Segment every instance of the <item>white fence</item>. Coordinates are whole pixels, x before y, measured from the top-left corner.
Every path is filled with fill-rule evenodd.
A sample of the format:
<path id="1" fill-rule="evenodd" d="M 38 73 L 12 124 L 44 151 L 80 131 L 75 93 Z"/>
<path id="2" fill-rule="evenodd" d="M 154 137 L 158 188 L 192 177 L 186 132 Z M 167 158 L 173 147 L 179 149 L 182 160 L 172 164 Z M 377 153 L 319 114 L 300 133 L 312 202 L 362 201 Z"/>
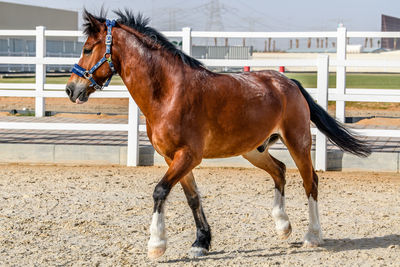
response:
<path id="1" fill-rule="evenodd" d="M 257 67 L 290 66 L 317 66 L 318 77 L 317 88 L 306 88 L 320 105 L 326 109 L 328 101 L 336 101 L 336 116 L 338 120 L 344 121 L 345 115 L 345 101 L 385 102 L 400 102 L 400 90 L 366 89 L 346 89 L 346 67 L 354 66 L 375 67 L 400 67 L 400 62 L 375 60 L 346 60 L 346 43 L 348 37 L 391 38 L 400 38 L 400 32 L 347 32 L 345 28 L 340 28 L 336 31 L 328 32 L 213 32 L 193 31 L 189 28 L 183 28 L 182 31 L 163 32 L 168 37 L 175 37 L 182 38 L 182 50 L 191 55 L 192 37 L 241 38 L 321 38 L 337 38 L 337 55 L 336 60 L 329 60 L 328 55 L 320 55 L 318 59 L 264 60 L 230 60 L 212 59 L 202 60 L 206 66 L 224 66 L 231 67 L 250 66 Z M 68 37 L 79 37 L 84 35 L 79 31 L 60 31 L 48 30 L 40 26 L 33 30 L 0 30 L 0 36 L 36 36 L 36 57 L 0 57 L 0 64 L 34 64 L 36 68 L 36 84 L 0 84 L 0 96 L 29 97 L 35 97 L 35 114 L 39 117 L 44 115 L 44 102 L 46 97 L 66 97 L 64 89 L 66 85 L 52 84 L 46 84 L 45 66 L 49 64 L 62 65 L 77 63 L 78 58 L 45 57 L 46 52 L 45 41 L 47 36 Z M 111 86 L 106 90 L 96 93 L 90 97 L 103 98 L 129 98 L 129 115 L 128 124 L 98 124 L 44 123 L 24 123 L 0 122 L 0 128 L 7 129 L 75 130 L 128 131 L 127 166 L 134 166 L 138 165 L 138 131 L 145 131 L 145 127 L 139 127 L 138 109 L 124 86 Z M 327 142 L 325 137 L 316 129 L 312 129 L 312 133 L 316 135 L 316 156 L 315 169 L 320 170 L 326 170 Z M 400 137 L 400 130 L 388 130 L 366 129 L 355 131 L 360 134 L 367 136 L 383 136 Z M 336 88 L 328 88 L 329 72 L 329 66 L 336 66 Z"/>

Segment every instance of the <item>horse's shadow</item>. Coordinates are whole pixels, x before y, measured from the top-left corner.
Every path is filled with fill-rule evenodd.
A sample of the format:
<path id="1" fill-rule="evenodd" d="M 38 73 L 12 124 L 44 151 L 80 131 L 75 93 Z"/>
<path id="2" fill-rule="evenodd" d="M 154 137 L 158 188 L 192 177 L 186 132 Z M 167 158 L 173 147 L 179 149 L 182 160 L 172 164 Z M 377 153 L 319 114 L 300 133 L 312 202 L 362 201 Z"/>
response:
<path id="1" fill-rule="evenodd" d="M 206 260 L 217 260 L 232 259 L 238 256 L 255 257 L 273 257 L 280 256 L 284 254 L 282 251 L 291 249 L 290 254 L 295 254 L 327 251 L 336 252 L 356 250 L 368 250 L 378 248 L 389 248 L 392 246 L 400 246 L 400 235 L 394 234 L 377 237 L 370 237 L 350 239 L 351 238 L 335 239 L 324 239 L 324 244 L 319 247 L 311 249 L 302 248 L 302 243 L 298 242 L 290 243 L 289 248 L 285 247 L 274 247 L 275 252 L 267 249 L 260 249 L 243 250 L 227 251 L 223 250 L 217 251 L 211 251 L 206 257 L 190 258 L 173 259 L 163 262 L 166 263 L 189 262 L 198 262 Z"/>
<path id="2" fill-rule="evenodd" d="M 352 250 L 368 250 L 378 248 L 388 248 L 391 246 L 400 246 L 400 235 L 392 234 L 393 235 L 388 235 L 377 237 L 370 237 L 350 239 L 349 238 L 337 239 L 324 239 L 324 243 L 322 247 L 328 250 L 336 252 Z"/>

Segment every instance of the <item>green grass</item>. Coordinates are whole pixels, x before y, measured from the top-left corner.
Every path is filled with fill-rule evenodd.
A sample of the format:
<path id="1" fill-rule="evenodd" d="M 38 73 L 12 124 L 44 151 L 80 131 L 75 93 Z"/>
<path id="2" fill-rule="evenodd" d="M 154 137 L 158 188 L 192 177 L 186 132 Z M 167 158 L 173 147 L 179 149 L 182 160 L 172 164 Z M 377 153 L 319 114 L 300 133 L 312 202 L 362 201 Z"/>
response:
<path id="1" fill-rule="evenodd" d="M 379 89 L 400 89 L 400 74 L 346 74 L 346 88 L 356 88 Z M 317 87 L 317 73 L 286 73 L 285 75 L 290 78 L 293 78 L 298 80 L 302 83 L 304 87 L 315 88 Z M 329 76 L 329 88 L 336 88 L 336 74 L 332 72 Z"/>
<path id="2" fill-rule="evenodd" d="M 347 88 L 390 89 L 400 89 L 400 74 L 350 74 L 352 73 L 346 75 L 346 82 Z M 293 78 L 298 80 L 302 83 L 304 87 L 313 88 L 317 87 L 317 73 L 286 73 L 285 75 L 290 78 Z M 0 83 L 35 83 L 35 77 L 28 77 L 26 78 L 0 78 Z M 59 84 L 64 84 L 68 81 L 69 77 L 46 77 L 46 83 Z M 329 88 L 336 88 L 336 74 L 332 72 L 329 76 Z M 112 85 L 123 85 L 122 79 L 118 76 L 114 76 L 111 82 Z"/>

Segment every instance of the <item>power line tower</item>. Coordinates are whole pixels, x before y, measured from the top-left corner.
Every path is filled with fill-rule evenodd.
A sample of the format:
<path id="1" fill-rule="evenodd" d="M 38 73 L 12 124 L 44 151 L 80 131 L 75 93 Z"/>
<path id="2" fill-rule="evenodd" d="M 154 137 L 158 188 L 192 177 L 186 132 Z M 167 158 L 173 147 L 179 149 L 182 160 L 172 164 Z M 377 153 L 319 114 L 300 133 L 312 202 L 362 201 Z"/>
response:
<path id="1" fill-rule="evenodd" d="M 224 27 L 222 22 L 221 9 L 224 8 L 220 5 L 219 0 L 210 0 L 208 4 L 207 3 L 206 8 L 208 15 L 207 23 L 205 29 L 208 31 L 223 31 Z M 214 44 L 217 45 L 217 40 L 218 39 L 214 38 Z M 209 42 L 209 38 L 207 38 L 207 45 Z"/>
<path id="2" fill-rule="evenodd" d="M 224 27 L 222 22 L 221 11 L 222 6 L 220 5 L 219 0 L 210 0 L 210 1 L 206 7 L 206 8 L 208 12 L 208 17 L 206 26 L 206 30 L 209 31 L 214 31 L 212 30 L 219 31 L 223 31 Z"/>
<path id="3" fill-rule="evenodd" d="M 170 8 L 169 11 L 168 29 L 171 31 L 177 30 L 176 27 L 176 14 L 181 11 L 181 9 L 175 8 Z"/>

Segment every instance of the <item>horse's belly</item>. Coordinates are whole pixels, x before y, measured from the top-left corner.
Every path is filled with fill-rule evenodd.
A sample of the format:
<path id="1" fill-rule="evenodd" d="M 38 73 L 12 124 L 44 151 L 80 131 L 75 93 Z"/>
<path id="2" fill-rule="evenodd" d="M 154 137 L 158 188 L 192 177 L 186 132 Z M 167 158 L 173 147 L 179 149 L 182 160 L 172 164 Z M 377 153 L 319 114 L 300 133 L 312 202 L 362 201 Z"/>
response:
<path id="1" fill-rule="evenodd" d="M 235 133 L 223 134 L 225 135 L 215 134 L 216 135 L 211 134 L 206 138 L 203 153 L 203 158 L 220 158 L 236 156 L 244 154 L 255 149 L 259 146 L 264 143 L 267 139 L 274 131 L 274 127 L 259 127 L 256 129 L 251 129 L 243 130 L 239 132 Z"/>

